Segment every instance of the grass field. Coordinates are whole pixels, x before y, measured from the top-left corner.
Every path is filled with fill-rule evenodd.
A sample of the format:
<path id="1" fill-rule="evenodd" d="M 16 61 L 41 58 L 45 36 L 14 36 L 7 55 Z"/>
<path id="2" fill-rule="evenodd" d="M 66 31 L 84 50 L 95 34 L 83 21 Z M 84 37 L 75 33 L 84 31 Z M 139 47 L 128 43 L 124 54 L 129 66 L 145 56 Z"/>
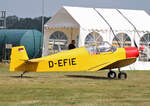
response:
<path id="1" fill-rule="evenodd" d="M 17 77 L 22 73 L 13 72 L 9 72 L 9 66 L 7 65 L 0 64 L 0 106 L 150 106 L 150 71 L 126 71 L 128 75 L 128 79 L 124 80 L 117 80 L 119 79 L 112 80 L 106 78 L 108 71 L 94 72 L 60 72 L 38 73 L 27 73 L 23 79 Z"/>

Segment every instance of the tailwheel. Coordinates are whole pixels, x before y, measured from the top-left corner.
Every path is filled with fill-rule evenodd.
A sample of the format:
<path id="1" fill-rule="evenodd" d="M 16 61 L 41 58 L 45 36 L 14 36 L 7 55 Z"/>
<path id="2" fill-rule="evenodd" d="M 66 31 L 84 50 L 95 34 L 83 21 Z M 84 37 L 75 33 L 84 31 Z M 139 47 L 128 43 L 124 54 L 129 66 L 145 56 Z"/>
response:
<path id="1" fill-rule="evenodd" d="M 116 77 L 116 73 L 114 71 L 110 71 L 108 74 L 108 78 L 113 79 L 117 78 Z"/>
<path id="2" fill-rule="evenodd" d="M 124 72 L 119 72 L 118 77 L 118 79 L 126 79 L 127 78 L 127 74 Z"/>
<path id="3" fill-rule="evenodd" d="M 22 79 L 23 77 L 23 75 L 28 72 L 26 71 L 24 71 L 20 76 Z"/>

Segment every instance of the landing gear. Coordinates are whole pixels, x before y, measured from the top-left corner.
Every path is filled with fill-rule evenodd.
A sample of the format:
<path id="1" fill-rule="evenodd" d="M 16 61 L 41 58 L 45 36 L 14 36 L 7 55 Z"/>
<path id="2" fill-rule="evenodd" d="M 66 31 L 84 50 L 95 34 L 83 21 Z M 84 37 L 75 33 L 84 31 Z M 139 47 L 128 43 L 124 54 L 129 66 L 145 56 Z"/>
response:
<path id="1" fill-rule="evenodd" d="M 120 68 L 118 68 L 119 74 L 118 75 L 118 79 L 126 79 L 127 78 L 127 74 L 125 72 L 121 72 Z"/>
<path id="2" fill-rule="evenodd" d="M 125 72 L 121 72 L 120 69 L 121 68 L 118 68 L 119 74 L 118 75 L 118 79 L 126 79 L 127 78 L 127 74 Z M 113 79 L 117 78 L 116 77 L 116 73 L 110 69 L 109 73 L 108 74 L 108 78 Z"/>
<path id="3" fill-rule="evenodd" d="M 124 72 L 119 72 L 118 77 L 118 79 L 126 79 L 127 78 L 127 74 Z"/>
<path id="4" fill-rule="evenodd" d="M 108 78 L 113 79 L 117 78 L 116 77 L 116 73 L 115 72 L 110 70 L 110 72 L 108 74 Z"/>
<path id="5" fill-rule="evenodd" d="M 20 78 L 23 78 L 23 75 L 28 72 L 26 70 L 27 61 L 25 61 L 24 65 L 25 63 L 25 69 L 23 70 L 25 70 L 20 76 Z"/>
<path id="6" fill-rule="evenodd" d="M 23 78 L 23 75 L 28 72 L 26 71 L 24 71 L 20 76 L 20 78 Z"/>

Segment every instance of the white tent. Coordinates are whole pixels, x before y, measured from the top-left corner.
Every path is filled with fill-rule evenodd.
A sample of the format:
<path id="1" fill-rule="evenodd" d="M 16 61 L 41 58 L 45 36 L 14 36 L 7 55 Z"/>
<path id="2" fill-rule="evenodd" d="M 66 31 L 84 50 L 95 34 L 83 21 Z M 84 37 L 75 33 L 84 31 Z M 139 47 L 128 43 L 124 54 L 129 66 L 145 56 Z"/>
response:
<path id="1" fill-rule="evenodd" d="M 145 46 L 149 46 L 146 48 L 149 48 L 150 36 L 149 31 L 150 33 L 150 17 L 145 11 L 141 10 L 135 10 L 113 9 L 95 8 L 73 7 L 68 6 L 64 6 L 45 24 L 44 33 L 44 39 L 43 56 L 45 56 L 51 53 L 50 50 L 57 49 L 57 51 L 56 52 L 61 50 L 64 46 L 65 45 L 69 44 L 71 40 L 76 39 L 74 40 L 78 40 L 78 47 L 83 46 L 92 39 L 92 43 L 93 41 L 102 40 L 107 41 L 115 44 L 115 34 L 119 40 L 123 40 L 119 42 L 122 43 L 122 46 L 134 46 L 134 42 L 133 44 L 134 38 L 138 45 L 142 44 Z M 138 61 L 129 68 L 136 69 L 144 69 L 142 68 L 144 67 L 140 68 L 142 64 L 143 65 L 145 65 L 145 69 L 149 70 L 150 69 L 149 64 L 148 54 L 144 55 L 141 55 L 140 61 Z M 141 37 L 145 36 L 145 38 Z M 147 42 L 146 44 L 143 42 Z M 138 68 L 136 64 L 138 64 Z M 143 57 L 146 56 L 148 57 Z"/>

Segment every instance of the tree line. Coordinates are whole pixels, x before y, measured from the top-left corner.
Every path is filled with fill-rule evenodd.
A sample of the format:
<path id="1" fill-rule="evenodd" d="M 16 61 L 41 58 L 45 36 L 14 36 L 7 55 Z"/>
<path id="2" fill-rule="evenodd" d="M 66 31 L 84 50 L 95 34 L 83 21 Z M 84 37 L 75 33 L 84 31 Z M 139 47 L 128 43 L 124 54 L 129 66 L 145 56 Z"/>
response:
<path id="1" fill-rule="evenodd" d="M 16 16 L 8 16 L 6 19 L 6 23 L 7 29 L 35 29 L 41 31 L 42 31 L 42 17 L 40 16 L 41 17 L 31 18 L 20 18 Z M 44 23 L 45 23 L 52 17 L 44 17 Z"/>

